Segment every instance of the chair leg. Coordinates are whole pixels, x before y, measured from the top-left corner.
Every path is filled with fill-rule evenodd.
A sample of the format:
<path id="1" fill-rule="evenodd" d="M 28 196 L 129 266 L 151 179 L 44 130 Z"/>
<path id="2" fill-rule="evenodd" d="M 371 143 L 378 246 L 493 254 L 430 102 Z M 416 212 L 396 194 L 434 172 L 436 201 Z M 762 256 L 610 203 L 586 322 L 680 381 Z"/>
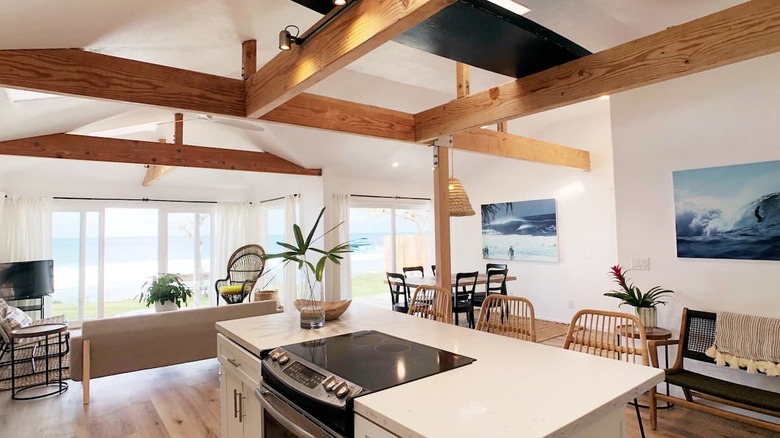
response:
<path id="1" fill-rule="evenodd" d="M 689 389 L 685 388 L 683 388 L 683 392 L 685 397 L 688 402 L 693 402 L 693 399 Z"/>
<path id="2" fill-rule="evenodd" d="M 458 326 L 459 324 L 459 313 L 457 312 L 455 312 L 455 325 Z"/>
<path id="3" fill-rule="evenodd" d="M 634 404 L 638 421 L 640 430 L 641 438 L 645 438 L 644 427 L 643 429 L 643 424 L 640 413 L 639 406 L 637 399 L 635 398 L 634 400 Z"/>
<path id="4" fill-rule="evenodd" d="M 85 405 L 89 404 L 90 398 L 90 372 L 91 374 L 90 365 L 90 340 L 83 340 L 83 347 L 82 370 L 83 404 Z"/>
<path id="5" fill-rule="evenodd" d="M 656 389 L 655 387 L 651 388 L 649 393 L 650 401 L 649 405 L 650 407 L 650 412 L 651 430 L 657 430 L 657 408 Z"/>

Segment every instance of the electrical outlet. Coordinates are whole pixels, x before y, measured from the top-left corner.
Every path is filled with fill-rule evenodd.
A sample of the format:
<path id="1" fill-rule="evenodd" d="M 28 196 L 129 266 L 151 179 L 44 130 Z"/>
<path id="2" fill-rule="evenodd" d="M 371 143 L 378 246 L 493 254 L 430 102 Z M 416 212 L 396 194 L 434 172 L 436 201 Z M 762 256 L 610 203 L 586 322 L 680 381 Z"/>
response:
<path id="1" fill-rule="evenodd" d="M 638 270 L 650 270 L 650 261 L 649 257 L 631 257 L 631 269 Z"/>
<path id="2" fill-rule="evenodd" d="M 574 300 L 569 300 L 568 303 L 568 309 L 574 309 Z"/>

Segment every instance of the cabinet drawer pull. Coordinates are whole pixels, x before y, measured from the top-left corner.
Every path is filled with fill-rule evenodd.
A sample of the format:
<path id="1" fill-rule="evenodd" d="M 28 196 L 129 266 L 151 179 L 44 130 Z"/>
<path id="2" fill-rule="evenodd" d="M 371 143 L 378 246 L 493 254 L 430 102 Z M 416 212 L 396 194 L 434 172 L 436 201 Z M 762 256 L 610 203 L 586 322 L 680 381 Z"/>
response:
<path id="1" fill-rule="evenodd" d="M 243 411 L 244 406 L 244 402 L 245 396 L 239 394 L 239 413 L 238 420 L 239 418 L 239 423 L 242 423 L 242 421 L 245 415 L 246 415 Z"/>
<path id="2" fill-rule="evenodd" d="M 237 418 L 238 416 L 238 407 L 237 398 L 238 394 L 236 389 L 234 389 L 234 399 L 233 397 L 234 404 L 234 418 Z"/>
<path id="3" fill-rule="evenodd" d="M 241 365 L 241 363 L 232 358 L 227 358 L 227 361 L 235 367 L 240 367 Z"/>

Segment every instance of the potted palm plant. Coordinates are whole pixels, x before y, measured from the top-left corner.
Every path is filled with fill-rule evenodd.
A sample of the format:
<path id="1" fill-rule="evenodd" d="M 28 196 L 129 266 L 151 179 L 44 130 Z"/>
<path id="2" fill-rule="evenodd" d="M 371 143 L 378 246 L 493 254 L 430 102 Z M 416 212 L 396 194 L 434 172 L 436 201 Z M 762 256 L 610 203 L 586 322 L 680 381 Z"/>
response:
<path id="1" fill-rule="evenodd" d="M 299 271 L 299 279 L 301 284 L 299 288 L 300 300 L 296 300 L 296 306 L 300 313 L 300 324 L 302 328 L 312 329 L 324 327 L 325 315 L 324 293 L 322 286 L 325 266 L 329 261 L 339 266 L 344 254 L 354 251 L 354 246 L 349 242 L 339 243 L 332 248 L 325 250 L 314 247 L 313 243 L 339 227 L 343 222 L 338 224 L 315 239 L 314 236 L 317 228 L 324 214 L 325 208 L 323 208 L 313 226 L 305 238 L 299 225 L 294 223 L 293 228 L 295 243 L 276 242 L 288 251 L 278 253 L 262 255 L 264 259 L 282 258 L 285 266 L 291 262 L 295 263 Z"/>
<path id="2" fill-rule="evenodd" d="M 176 310 L 180 308 L 182 303 L 187 304 L 187 299 L 193 296 L 192 290 L 184 283 L 178 274 L 166 273 L 160 273 L 153 281 L 146 291 L 141 293 L 139 298 L 139 302 L 146 301 L 146 306 L 148 307 L 154 304 L 157 312 Z"/>
<path id="3" fill-rule="evenodd" d="M 652 329 L 657 326 L 657 311 L 656 306 L 660 304 L 667 304 L 663 300 L 667 294 L 674 294 L 672 290 L 662 288 L 661 286 L 655 286 L 644 293 L 636 286 L 627 279 L 626 275 L 629 270 L 625 270 L 619 265 L 614 265 L 609 272 L 610 277 L 618 284 L 620 290 L 611 290 L 603 295 L 616 298 L 621 300 L 620 306 L 626 304 L 635 308 L 635 312 L 649 333 Z"/>

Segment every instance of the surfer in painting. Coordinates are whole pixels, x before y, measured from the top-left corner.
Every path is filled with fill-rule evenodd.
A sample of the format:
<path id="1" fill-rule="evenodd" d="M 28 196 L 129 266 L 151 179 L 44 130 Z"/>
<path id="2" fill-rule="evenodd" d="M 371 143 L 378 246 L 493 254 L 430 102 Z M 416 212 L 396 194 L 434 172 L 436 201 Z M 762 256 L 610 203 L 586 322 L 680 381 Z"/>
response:
<path id="1" fill-rule="evenodd" d="M 510 245 L 508 250 L 509 258 L 510 260 L 514 260 L 514 251 L 513 246 Z"/>
<path id="2" fill-rule="evenodd" d="M 760 205 L 758 206 L 756 206 L 754 213 L 758 223 L 760 223 L 763 221 L 763 217 L 760 214 Z"/>

